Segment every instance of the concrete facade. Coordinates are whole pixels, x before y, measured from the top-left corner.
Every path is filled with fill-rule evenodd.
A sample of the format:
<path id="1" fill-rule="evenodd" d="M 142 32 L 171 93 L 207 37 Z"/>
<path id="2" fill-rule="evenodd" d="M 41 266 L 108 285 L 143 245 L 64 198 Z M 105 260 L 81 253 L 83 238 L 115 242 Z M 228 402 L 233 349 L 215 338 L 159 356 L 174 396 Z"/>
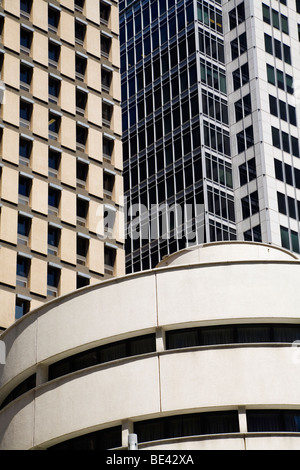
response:
<path id="1" fill-rule="evenodd" d="M 121 134 L 118 7 L 116 2 L 92 0 L 31 1 L 3 0 L 0 7 L 1 39 L 1 79 L 4 92 L 0 113 L 1 141 L 0 174 L 0 244 L 0 303 L 5 306 L 0 312 L 0 328 L 5 329 L 23 314 L 57 296 L 62 295 L 84 285 L 92 284 L 108 277 L 124 274 L 122 197 L 123 191 Z M 115 214 L 112 226 L 106 226 L 105 216 L 108 210 Z"/>
<path id="2" fill-rule="evenodd" d="M 30 312 L 5 331 L 1 337 L 6 347 L 6 364 L 1 366 L 0 387 L 0 449 L 44 449 L 67 448 L 75 442 L 76 448 L 81 448 L 83 440 L 104 439 L 110 432 L 116 437 L 110 448 L 128 448 L 128 433 L 137 432 L 140 449 L 176 450 L 191 449 L 300 449 L 299 360 L 297 346 L 300 336 L 298 279 L 300 258 L 280 248 L 259 243 L 228 242 L 209 244 L 185 250 L 168 257 L 154 270 L 113 279 L 72 292 Z M 173 436 L 162 424 L 174 420 L 199 420 L 204 431 L 193 431 L 188 427 Z M 261 412 L 291 419 L 294 426 L 270 428 L 268 422 L 262 427 Z M 152 341 L 150 348 L 130 353 L 128 347 L 137 340 Z M 234 329 L 241 332 L 242 340 L 219 340 L 225 333 Z M 191 332 L 205 332 L 207 340 L 194 344 L 188 339 Z M 109 348 L 121 348 L 126 342 L 128 348 L 117 356 L 109 356 Z M 261 331 L 281 331 L 279 336 L 261 337 Z M 93 362 L 96 351 L 107 354 L 106 358 Z M 206 428 L 202 424 L 219 420 L 219 425 Z M 210 336 L 213 332 L 220 334 L 218 342 Z M 287 330 L 294 332 L 289 337 L 280 335 Z M 256 332 L 251 338 L 247 336 L 251 329 Z M 101 443 L 87 448 L 103 448 Z"/>

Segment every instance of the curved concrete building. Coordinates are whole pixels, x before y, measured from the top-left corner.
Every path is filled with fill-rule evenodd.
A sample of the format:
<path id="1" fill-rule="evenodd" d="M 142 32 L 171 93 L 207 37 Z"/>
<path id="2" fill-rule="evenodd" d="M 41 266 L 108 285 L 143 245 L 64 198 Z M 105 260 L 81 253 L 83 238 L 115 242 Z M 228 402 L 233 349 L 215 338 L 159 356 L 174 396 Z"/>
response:
<path id="1" fill-rule="evenodd" d="M 6 365 L 1 365 L 0 400 L 0 449 L 127 449 L 129 434 L 137 434 L 139 449 L 163 450 L 222 449 L 300 449 L 300 355 L 297 346 L 300 339 L 300 259 L 291 253 L 270 245 L 240 242 L 208 244 L 179 252 L 164 259 L 156 269 L 110 280 L 80 289 L 50 302 L 25 315 L 1 335 L 6 347 Z"/>

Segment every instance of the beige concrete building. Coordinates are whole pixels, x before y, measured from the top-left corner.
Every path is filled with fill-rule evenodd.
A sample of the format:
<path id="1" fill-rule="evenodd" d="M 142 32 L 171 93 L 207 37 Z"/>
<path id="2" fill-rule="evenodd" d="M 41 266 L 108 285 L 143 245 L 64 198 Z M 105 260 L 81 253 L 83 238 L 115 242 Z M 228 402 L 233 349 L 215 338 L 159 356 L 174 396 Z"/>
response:
<path id="1" fill-rule="evenodd" d="M 0 61 L 3 96 L 0 112 L 1 142 L 0 167 L 0 193 L 1 203 L 0 226 L 0 328 L 5 329 L 26 312 L 57 296 L 65 294 L 87 284 L 92 284 L 113 275 L 124 274 L 122 198 L 123 191 L 122 170 L 120 91 L 118 25 L 118 6 L 115 0 L 2 0 L 0 8 Z M 107 213 L 112 214 L 109 225 L 104 219 Z"/>
<path id="2" fill-rule="evenodd" d="M 258 449 L 300 449 L 300 357 L 299 352 L 300 328 L 299 311 L 300 293 L 298 286 L 300 258 L 283 249 L 259 243 L 224 242 L 204 245 L 182 251 L 168 257 L 155 269 L 109 280 L 67 294 L 30 312 L 5 331 L 1 337 L 6 350 L 6 364 L 0 366 L 0 449 L 127 449 L 129 434 L 137 434 L 139 449 L 160 450 L 224 449 L 229 450 Z"/>

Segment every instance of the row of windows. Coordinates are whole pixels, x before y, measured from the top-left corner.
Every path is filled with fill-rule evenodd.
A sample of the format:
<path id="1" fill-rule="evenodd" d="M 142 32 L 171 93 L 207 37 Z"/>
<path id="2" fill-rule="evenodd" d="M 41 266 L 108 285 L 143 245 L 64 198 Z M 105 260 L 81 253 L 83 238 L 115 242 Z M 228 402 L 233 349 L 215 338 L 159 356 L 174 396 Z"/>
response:
<path id="1" fill-rule="evenodd" d="M 166 331 L 166 350 L 178 349 L 190 347 L 205 346 L 212 346 L 226 344 L 283 343 L 289 344 L 300 340 L 300 324 L 266 324 L 241 324 L 201 327 L 183 329 Z M 149 353 L 156 351 L 155 333 L 146 335 L 135 337 L 104 345 L 84 351 L 61 360 L 49 366 L 49 380 L 53 380 L 64 375 L 90 367 L 123 358 L 136 356 Z M 36 386 L 35 374 L 26 379 L 13 390 L 6 398 L 1 405 L 2 408 L 19 396 Z"/>
<path id="2" fill-rule="evenodd" d="M 287 249 L 287 250 L 295 252 L 299 254 L 300 252 L 299 236 L 298 233 L 285 227 L 281 226 L 280 227 L 281 241 L 282 247 Z"/>
<path id="3" fill-rule="evenodd" d="M 215 150 L 219 153 L 223 153 L 225 155 L 230 156 L 230 139 L 229 134 L 226 130 L 211 123 L 204 121 L 204 145 L 210 148 Z"/>
<path id="4" fill-rule="evenodd" d="M 298 138 L 292 136 L 287 133 L 276 128 L 272 126 L 271 131 L 272 129 L 272 142 L 273 146 L 284 151 L 288 153 L 290 153 L 294 156 L 299 158 L 300 157 L 299 152 L 299 143 Z"/>
<path id="5" fill-rule="evenodd" d="M 269 95 L 269 99 L 270 113 L 275 116 L 278 117 L 283 120 L 290 123 L 292 125 L 297 126 L 296 109 L 295 107 L 271 95 Z"/>
<path id="6" fill-rule="evenodd" d="M 298 189 L 300 189 L 300 170 L 280 161 L 281 160 L 274 159 L 275 175 L 277 179 L 286 183 L 287 184 L 297 188 Z"/>
<path id="7" fill-rule="evenodd" d="M 265 48 L 266 52 L 287 63 L 287 64 L 291 64 L 291 54 L 290 47 L 287 45 L 272 37 L 265 33 L 264 37 L 265 41 Z"/>
<path id="8" fill-rule="evenodd" d="M 183 66 L 178 70 L 176 69 L 168 78 L 168 80 L 163 80 L 162 83 L 158 83 L 151 89 L 146 91 L 146 115 L 151 114 L 155 110 L 159 109 L 163 104 L 167 104 L 172 99 L 174 99 L 189 89 L 196 83 L 197 77 L 195 62 L 191 60 L 187 66 L 187 64 Z M 127 81 L 122 83 L 121 89 L 123 104 L 123 111 L 125 108 L 126 102 L 124 101 L 129 100 L 129 106 L 133 105 L 132 104 L 130 99 L 140 92 L 144 91 L 145 87 L 152 84 L 156 79 L 161 77 L 160 60 L 158 57 L 152 64 L 150 63 L 146 65 L 144 69 L 138 70 L 136 75 L 130 75 Z M 168 58 L 168 54 L 162 56 L 162 61 L 164 61 L 164 57 Z M 167 64 L 165 70 L 169 70 L 169 64 Z M 143 98 L 139 96 L 138 98 L 139 102 Z M 153 105 L 153 97 L 154 99 L 154 108 Z"/>
<path id="9" fill-rule="evenodd" d="M 136 432 L 139 443 L 186 437 L 190 436 L 220 434 L 236 433 L 240 432 L 238 416 L 238 412 L 234 410 L 226 411 L 205 412 L 165 417 L 136 422 L 134 424 L 134 434 Z M 300 432 L 300 415 L 299 410 L 246 410 L 247 432 Z M 47 450 L 103 450 L 121 447 L 122 443 L 121 435 L 122 433 L 122 427 L 118 426 L 80 436 L 52 446 Z"/>
<path id="10" fill-rule="evenodd" d="M 220 63 L 224 64 L 225 60 L 224 45 L 222 40 L 218 38 L 208 31 L 204 31 L 200 30 L 199 33 L 199 46 L 200 52 L 207 55 L 211 57 Z"/>
<path id="11" fill-rule="evenodd" d="M 150 8 L 148 4 L 144 4 L 142 11 L 140 10 L 135 11 L 133 16 L 130 10 L 125 16 L 125 21 L 120 24 L 120 41 L 121 45 L 129 42 L 136 36 L 143 32 L 143 38 L 144 48 L 146 42 L 152 42 L 152 51 L 170 41 L 175 35 L 180 33 L 187 25 L 192 22 L 194 18 L 193 11 L 193 6 L 191 2 L 187 5 L 180 7 L 176 13 L 172 12 L 168 15 L 168 19 L 161 20 L 158 27 L 156 20 L 162 16 L 162 14 L 166 12 L 165 5 L 166 2 L 160 1 L 160 10 L 164 10 L 159 17 L 158 14 L 158 3 L 156 2 L 151 3 Z M 151 36 L 146 30 L 147 26 L 151 26 Z M 145 51 L 144 55 L 147 55 Z"/>
<path id="12" fill-rule="evenodd" d="M 211 5 L 204 1 L 198 0 L 197 5 L 197 19 L 206 26 L 220 33 L 223 33 L 222 14 L 220 10 L 215 8 L 215 6 Z"/>
<path id="13" fill-rule="evenodd" d="M 212 65 L 212 64 L 201 59 L 200 64 L 200 74 L 201 82 L 209 86 L 222 93 L 226 94 L 226 77 L 225 73 L 216 66 Z"/>
<path id="14" fill-rule="evenodd" d="M 255 191 L 241 199 L 242 214 L 243 220 L 250 217 L 259 212 L 259 204 L 258 191 Z"/>
<path id="15" fill-rule="evenodd" d="M 233 188 L 232 172 L 231 165 L 223 160 L 216 157 L 212 155 L 205 153 L 206 169 L 206 177 L 211 180 L 219 184 L 227 187 L 231 189 Z"/>
<path id="16" fill-rule="evenodd" d="M 278 69 L 276 69 L 272 66 L 268 64 L 267 65 L 267 77 L 268 83 L 269 83 L 285 91 L 290 94 L 294 94 L 293 83 L 293 77 L 286 73 L 285 73 Z"/>
<path id="17" fill-rule="evenodd" d="M 207 191 L 208 205 L 208 211 L 216 215 L 217 216 L 230 221 L 233 222 L 235 221 L 234 202 L 233 197 L 215 188 L 208 187 Z"/>
<path id="18" fill-rule="evenodd" d="M 278 192 L 277 193 L 278 208 L 279 212 L 292 218 L 300 221 L 300 201 L 296 200 L 293 198 L 282 193 Z"/>
<path id="19" fill-rule="evenodd" d="M 182 99 L 184 100 L 180 103 L 176 103 L 164 113 L 164 115 L 159 114 L 154 117 L 154 120 L 149 121 L 146 127 L 142 126 L 138 129 L 139 141 L 139 151 L 143 151 L 147 147 L 151 146 L 155 142 L 167 135 L 192 119 L 199 114 L 199 105 L 197 96 L 193 96 Z M 126 111 L 122 113 L 123 132 L 128 128 L 128 124 L 131 127 L 136 125 L 138 121 L 138 113 L 144 108 L 141 102 L 138 103 L 138 108 L 136 108 L 135 104 L 129 108 L 129 123 L 128 122 L 128 115 Z M 150 104 L 146 102 L 146 109 L 152 102 L 152 94 L 149 97 Z M 131 143 L 131 150 L 132 156 L 138 152 L 132 150 L 134 143 Z M 140 105 L 142 109 L 138 109 Z"/>
<path id="20" fill-rule="evenodd" d="M 275 9 L 271 9 L 268 5 L 262 4 L 263 20 L 266 23 L 271 25 L 275 28 L 281 30 L 284 34 L 289 34 L 288 19 L 285 15 L 281 14 L 277 11 Z"/>

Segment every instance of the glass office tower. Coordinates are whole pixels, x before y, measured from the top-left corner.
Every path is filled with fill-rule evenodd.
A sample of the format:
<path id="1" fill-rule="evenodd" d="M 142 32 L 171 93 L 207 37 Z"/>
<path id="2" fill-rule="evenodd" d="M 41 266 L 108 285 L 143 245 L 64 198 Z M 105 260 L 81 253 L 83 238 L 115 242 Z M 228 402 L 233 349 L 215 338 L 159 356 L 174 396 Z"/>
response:
<path id="1" fill-rule="evenodd" d="M 152 268 L 166 255 L 196 243 L 220 240 L 232 240 L 236 239 L 227 96 L 221 0 L 211 0 L 207 2 L 191 0 L 157 0 L 137 1 L 123 0 L 119 5 L 120 13 L 121 75 L 124 177 L 127 222 L 126 245 L 126 272 L 132 272 Z"/>

